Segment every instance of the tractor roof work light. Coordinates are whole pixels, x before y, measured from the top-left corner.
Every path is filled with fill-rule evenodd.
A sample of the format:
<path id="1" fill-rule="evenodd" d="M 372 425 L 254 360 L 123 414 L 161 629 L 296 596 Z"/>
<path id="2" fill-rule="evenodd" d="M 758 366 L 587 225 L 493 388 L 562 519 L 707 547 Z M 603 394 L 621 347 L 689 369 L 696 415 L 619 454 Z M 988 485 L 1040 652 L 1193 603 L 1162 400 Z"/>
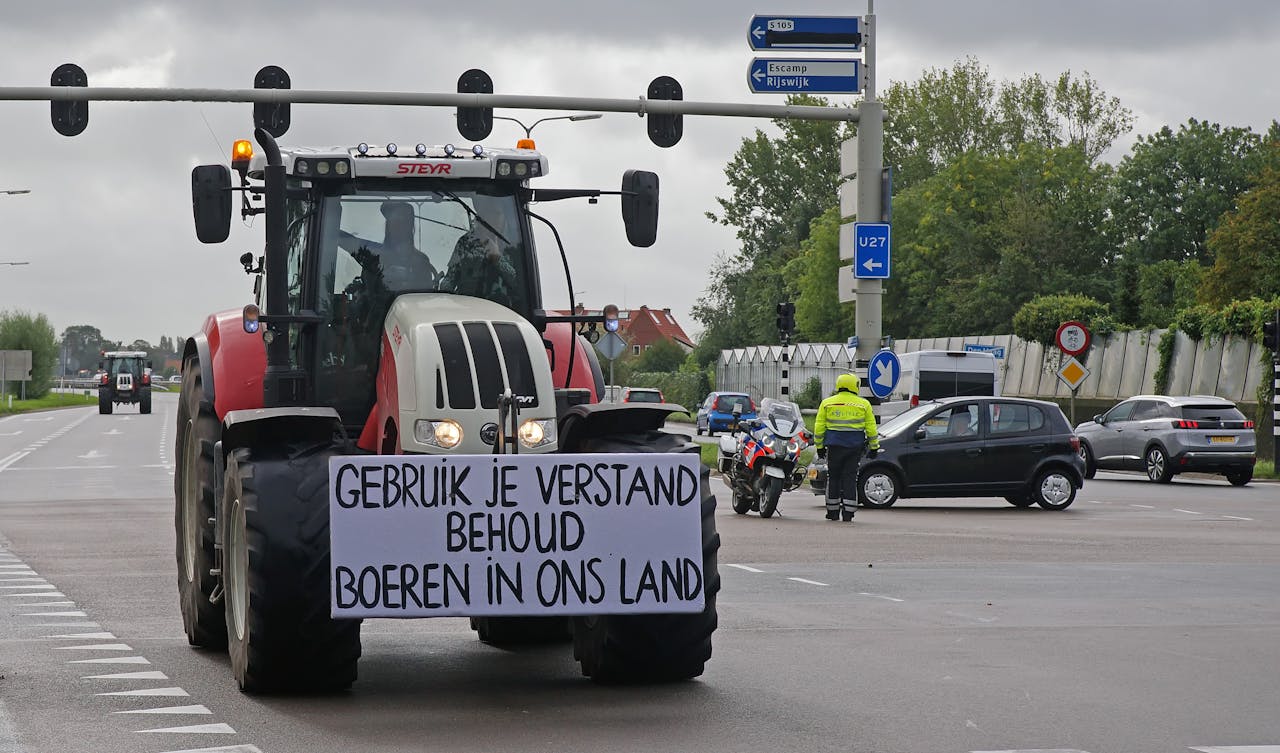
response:
<path id="1" fill-rule="evenodd" d="M 252 142 L 246 139 L 239 139 L 234 141 L 233 145 L 231 162 L 234 169 L 243 176 L 247 173 L 248 168 L 254 152 Z"/>

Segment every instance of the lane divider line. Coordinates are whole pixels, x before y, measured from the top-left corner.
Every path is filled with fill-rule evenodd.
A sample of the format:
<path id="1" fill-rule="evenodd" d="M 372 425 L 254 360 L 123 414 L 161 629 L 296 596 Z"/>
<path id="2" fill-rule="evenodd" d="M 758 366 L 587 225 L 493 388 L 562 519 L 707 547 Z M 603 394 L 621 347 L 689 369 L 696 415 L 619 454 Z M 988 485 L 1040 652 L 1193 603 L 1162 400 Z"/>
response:
<path id="1" fill-rule="evenodd" d="M 195 705 L 177 706 L 119 711 L 112 712 L 113 714 L 122 715 L 147 714 L 182 715 L 212 715 L 213 712 L 203 705 Z"/>
<path id="2" fill-rule="evenodd" d="M 859 592 L 859 595 L 891 601 L 900 603 L 905 601 L 904 599 L 898 598 L 866 592 Z"/>
<path id="3" fill-rule="evenodd" d="M 1252 518 L 1238 516 L 1226 515 L 1222 515 L 1222 517 L 1235 520 L 1246 521 L 1252 521 Z"/>
<path id="4" fill-rule="evenodd" d="M 1143 509 L 1155 509 L 1154 506 L 1138 504 L 1132 504 L 1129 506 Z"/>
<path id="5" fill-rule="evenodd" d="M 1196 515 L 1201 515 L 1204 513 L 1178 508 L 1172 508 L 1176 511 Z"/>
<path id="6" fill-rule="evenodd" d="M 744 565 L 738 564 L 729 564 L 726 566 L 754 573 L 763 573 L 764 571 L 756 568 Z"/>
<path id="7" fill-rule="evenodd" d="M 170 687 L 166 688 L 153 688 L 137 690 L 96 693 L 95 696 L 127 696 L 131 697 L 136 696 L 159 697 L 189 697 L 189 693 L 180 687 Z"/>
<path id="8" fill-rule="evenodd" d="M 138 672 L 129 672 L 84 676 L 80 679 L 110 679 L 115 680 L 120 679 L 143 680 L 166 680 L 171 679 L 161 671 L 140 671 Z"/>
<path id="9" fill-rule="evenodd" d="M 164 753 L 263 753 L 260 749 L 252 745 L 235 745 L 233 746 L 224 746 L 194 749 L 188 749 L 167 751 Z"/>
<path id="10" fill-rule="evenodd" d="M 130 657 L 113 657 L 73 660 L 67 663 L 106 664 L 150 664 L 149 660 L 141 656 L 132 656 Z"/>
<path id="11" fill-rule="evenodd" d="M 788 577 L 788 580 L 790 580 L 802 583 L 818 586 L 829 586 L 829 584 L 812 580 L 796 577 Z"/>
<path id="12" fill-rule="evenodd" d="M 184 734 L 235 734 L 235 730 L 225 723 L 218 723 L 214 724 L 194 725 L 180 727 L 162 728 L 143 730 L 138 730 L 137 733 L 161 733 Z"/>
<path id="13" fill-rule="evenodd" d="M 53 650 L 91 650 L 114 651 L 134 651 L 131 647 L 123 643 L 112 643 L 108 644 L 94 644 L 71 646 L 55 646 Z"/>
<path id="14" fill-rule="evenodd" d="M 80 633 L 58 634 L 41 636 L 46 639 L 80 639 L 84 640 L 95 639 L 105 639 L 109 640 L 117 638 L 114 634 L 109 632 L 89 632 L 87 633 Z"/>

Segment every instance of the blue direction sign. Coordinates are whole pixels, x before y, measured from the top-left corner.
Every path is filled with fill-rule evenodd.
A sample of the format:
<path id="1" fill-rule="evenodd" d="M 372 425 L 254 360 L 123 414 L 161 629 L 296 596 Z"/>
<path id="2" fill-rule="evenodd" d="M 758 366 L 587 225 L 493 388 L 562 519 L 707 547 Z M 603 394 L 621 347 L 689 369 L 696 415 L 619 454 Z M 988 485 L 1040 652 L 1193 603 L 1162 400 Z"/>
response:
<path id="1" fill-rule="evenodd" d="M 861 51 L 860 17 L 833 17 L 757 15 L 752 17 L 748 30 L 748 42 L 751 50 L 800 50 Z"/>
<path id="2" fill-rule="evenodd" d="M 964 343 L 964 351 L 969 352 L 980 352 L 991 353 L 997 359 L 1004 360 L 1006 351 L 1004 346 L 1000 346 L 979 344 Z"/>
<path id="3" fill-rule="evenodd" d="M 748 70 L 748 86 L 751 93 L 857 93 L 860 89 L 860 61 L 849 59 L 813 59 L 753 58 Z"/>
<path id="4" fill-rule="evenodd" d="M 885 279 L 890 278 L 890 252 L 891 230 L 889 223 L 855 223 L 854 232 L 854 272 L 856 278 Z"/>
<path id="5" fill-rule="evenodd" d="M 890 395 L 897 383 L 901 373 L 901 368 L 899 360 L 893 352 L 888 350 L 880 350 L 869 360 L 868 371 L 869 385 L 872 392 L 877 398 L 884 399 Z"/>

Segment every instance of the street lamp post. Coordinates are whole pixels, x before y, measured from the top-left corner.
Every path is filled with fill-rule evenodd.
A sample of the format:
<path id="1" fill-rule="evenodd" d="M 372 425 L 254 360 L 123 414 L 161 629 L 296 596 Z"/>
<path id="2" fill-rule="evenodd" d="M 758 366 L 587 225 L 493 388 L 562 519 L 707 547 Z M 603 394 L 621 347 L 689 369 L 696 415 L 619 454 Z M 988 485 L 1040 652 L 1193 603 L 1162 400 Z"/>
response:
<path id="1" fill-rule="evenodd" d="M 602 113 L 587 113 L 565 116 L 555 116 L 543 118 L 535 121 L 530 125 L 526 126 L 523 122 L 513 117 L 499 116 L 494 116 L 494 120 L 504 120 L 516 123 L 526 132 L 526 138 L 532 138 L 532 130 L 539 124 L 547 121 L 558 120 L 581 121 L 598 119 L 602 117 Z"/>

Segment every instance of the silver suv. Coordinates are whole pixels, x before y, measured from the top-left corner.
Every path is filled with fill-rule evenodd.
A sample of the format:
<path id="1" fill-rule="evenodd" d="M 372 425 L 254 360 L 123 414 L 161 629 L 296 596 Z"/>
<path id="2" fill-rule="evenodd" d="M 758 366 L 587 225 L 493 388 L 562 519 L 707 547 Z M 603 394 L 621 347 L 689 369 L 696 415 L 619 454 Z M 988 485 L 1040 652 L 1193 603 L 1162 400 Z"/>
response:
<path id="1" fill-rule="evenodd" d="M 1122 402 L 1106 413 L 1078 426 L 1075 432 L 1081 439 L 1080 454 L 1086 465 L 1086 478 L 1092 478 L 1098 469 L 1144 470 L 1153 482 L 1168 483 L 1176 473 L 1195 471 L 1224 474 L 1231 485 L 1242 486 L 1251 481 L 1256 457 L 1254 422 L 1246 418 L 1230 400 L 1212 396 L 1173 397 L 1154 395 L 1139 395 Z"/>

